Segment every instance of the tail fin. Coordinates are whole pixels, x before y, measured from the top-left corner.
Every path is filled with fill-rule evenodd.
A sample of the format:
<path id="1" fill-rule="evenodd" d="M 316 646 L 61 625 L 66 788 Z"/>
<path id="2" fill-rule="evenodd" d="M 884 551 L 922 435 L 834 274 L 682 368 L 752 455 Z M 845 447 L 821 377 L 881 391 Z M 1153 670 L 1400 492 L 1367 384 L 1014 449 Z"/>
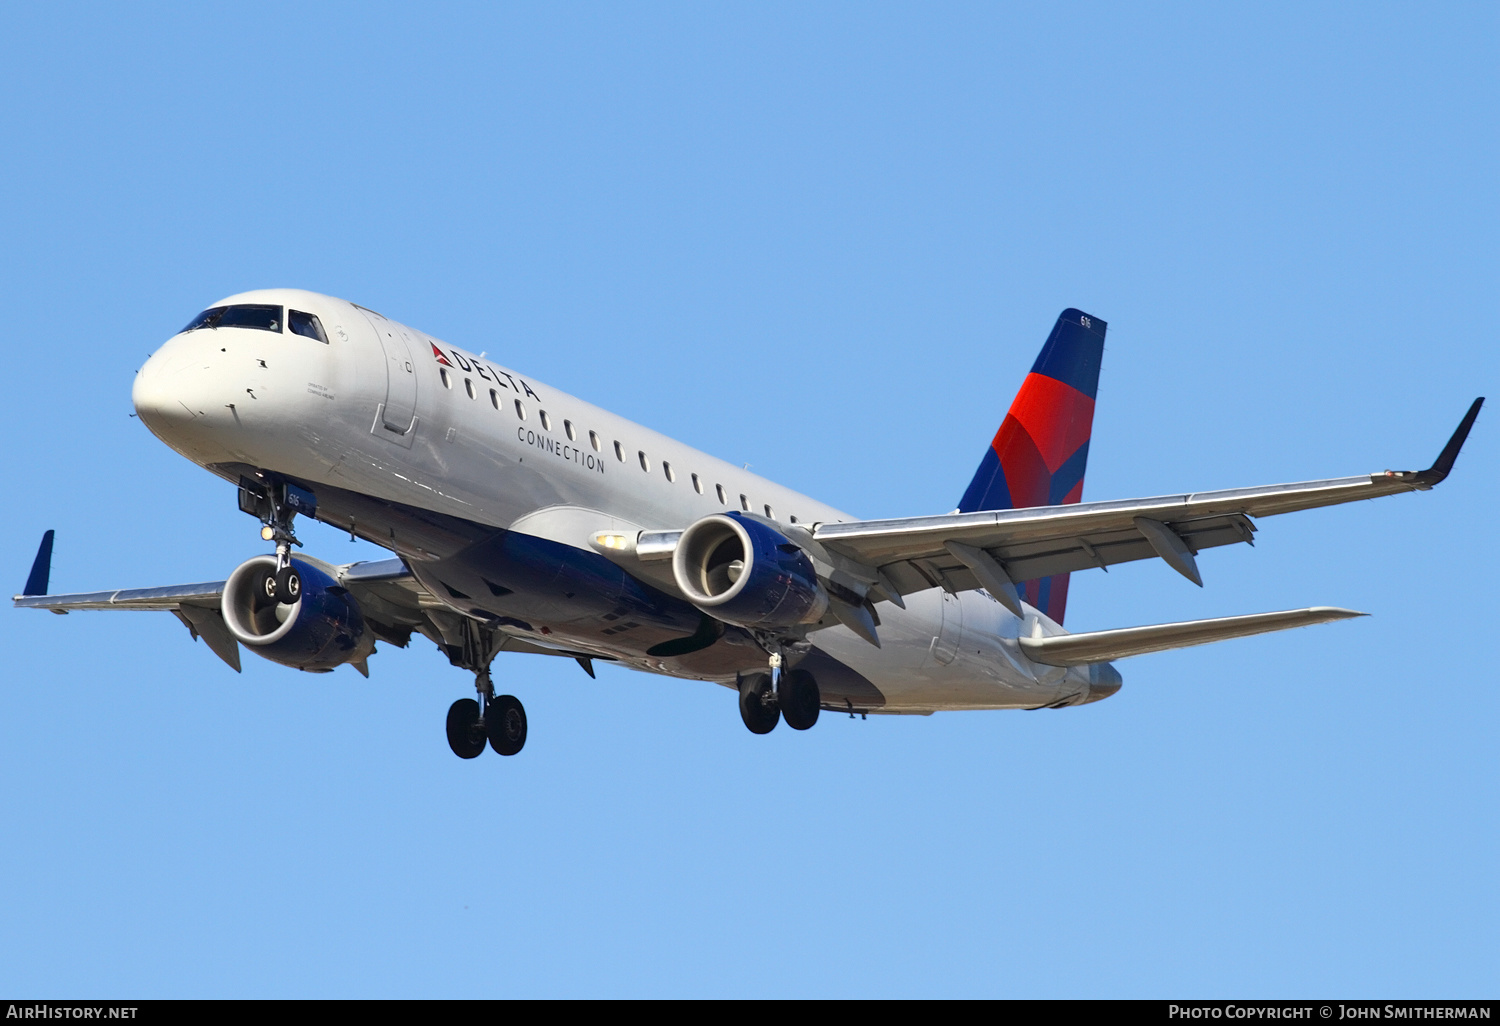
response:
<path id="1" fill-rule="evenodd" d="M 959 512 L 969 512 L 1079 503 L 1081 497 L 1107 323 L 1070 307 L 1061 314 L 959 504 Z M 1061 625 L 1069 586 L 1067 573 L 1024 583 L 1023 599 Z"/>

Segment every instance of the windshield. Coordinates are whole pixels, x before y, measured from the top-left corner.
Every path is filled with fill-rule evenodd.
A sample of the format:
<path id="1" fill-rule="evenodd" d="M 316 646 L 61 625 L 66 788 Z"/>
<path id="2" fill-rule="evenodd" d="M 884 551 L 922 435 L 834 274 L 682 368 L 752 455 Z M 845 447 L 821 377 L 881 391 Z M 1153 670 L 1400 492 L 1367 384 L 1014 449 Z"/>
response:
<path id="1" fill-rule="evenodd" d="M 233 327 L 250 328 L 278 332 L 282 332 L 282 308 L 278 305 L 256 304 L 243 304 L 210 308 L 200 313 L 181 331 L 186 332 L 207 328 Z"/>

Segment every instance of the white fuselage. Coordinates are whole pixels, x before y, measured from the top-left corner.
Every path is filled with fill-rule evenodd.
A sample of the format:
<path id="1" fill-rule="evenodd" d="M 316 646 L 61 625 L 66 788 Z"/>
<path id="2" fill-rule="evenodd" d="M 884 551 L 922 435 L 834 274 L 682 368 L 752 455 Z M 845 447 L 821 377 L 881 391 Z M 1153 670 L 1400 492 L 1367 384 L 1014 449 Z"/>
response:
<path id="1" fill-rule="evenodd" d="M 745 510 L 788 525 L 855 520 L 838 510 L 543 384 L 509 368 L 338 299 L 299 290 L 277 289 L 243 293 L 221 303 L 276 303 L 318 316 L 329 343 L 291 333 L 239 328 L 198 329 L 173 336 L 140 368 L 134 390 L 135 407 L 153 432 L 183 455 L 204 467 L 251 466 L 494 528 L 504 528 L 599 553 L 592 539 L 600 531 L 676 530 L 725 509 Z M 884 695 L 886 711 L 921 712 L 940 709 L 1034 707 L 1065 702 L 1088 689 L 1088 668 L 1065 669 L 1030 663 L 1014 640 L 1020 632 L 1056 635 L 1062 629 L 1029 606 L 1019 619 L 984 592 L 949 593 L 935 589 L 906 596 L 907 609 L 880 603 L 880 649 L 841 626 L 817 630 L 808 640 L 873 682 Z M 419 574 L 422 561 L 437 558 L 419 537 L 354 523 L 342 525 L 401 554 Z M 605 553 L 640 580 L 673 592 L 670 564 Z M 590 651 L 598 639 L 557 634 L 547 641 Z M 621 659 L 639 669 L 672 672 L 642 652 Z"/>

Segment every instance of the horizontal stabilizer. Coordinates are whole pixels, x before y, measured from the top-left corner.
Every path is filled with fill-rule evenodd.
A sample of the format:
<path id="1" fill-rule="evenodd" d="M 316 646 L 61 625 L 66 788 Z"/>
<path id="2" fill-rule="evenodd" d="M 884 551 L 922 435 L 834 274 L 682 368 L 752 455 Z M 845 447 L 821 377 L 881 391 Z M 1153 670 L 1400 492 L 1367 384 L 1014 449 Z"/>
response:
<path id="1" fill-rule="evenodd" d="M 1021 637 L 1019 643 L 1025 655 L 1034 662 L 1057 666 L 1073 666 L 1104 662 L 1155 652 L 1368 615 L 1357 611 L 1332 607 L 1313 607 L 1291 610 L 1035 638 Z"/>

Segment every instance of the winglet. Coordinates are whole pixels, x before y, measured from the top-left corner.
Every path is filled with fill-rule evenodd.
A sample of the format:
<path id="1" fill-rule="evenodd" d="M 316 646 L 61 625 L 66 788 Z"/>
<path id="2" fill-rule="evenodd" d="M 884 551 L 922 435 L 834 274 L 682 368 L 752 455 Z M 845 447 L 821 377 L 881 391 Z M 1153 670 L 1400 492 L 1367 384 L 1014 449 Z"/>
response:
<path id="1" fill-rule="evenodd" d="M 1414 475 L 1414 481 L 1419 488 L 1428 489 L 1441 482 L 1448 476 L 1484 402 L 1484 397 L 1476 398 L 1435 462 L 1431 467 Z"/>
<path id="2" fill-rule="evenodd" d="M 45 595 L 48 591 L 53 544 L 55 532 L 49 529 L 44 534 L 22 594 L 27 595 Z"/>

